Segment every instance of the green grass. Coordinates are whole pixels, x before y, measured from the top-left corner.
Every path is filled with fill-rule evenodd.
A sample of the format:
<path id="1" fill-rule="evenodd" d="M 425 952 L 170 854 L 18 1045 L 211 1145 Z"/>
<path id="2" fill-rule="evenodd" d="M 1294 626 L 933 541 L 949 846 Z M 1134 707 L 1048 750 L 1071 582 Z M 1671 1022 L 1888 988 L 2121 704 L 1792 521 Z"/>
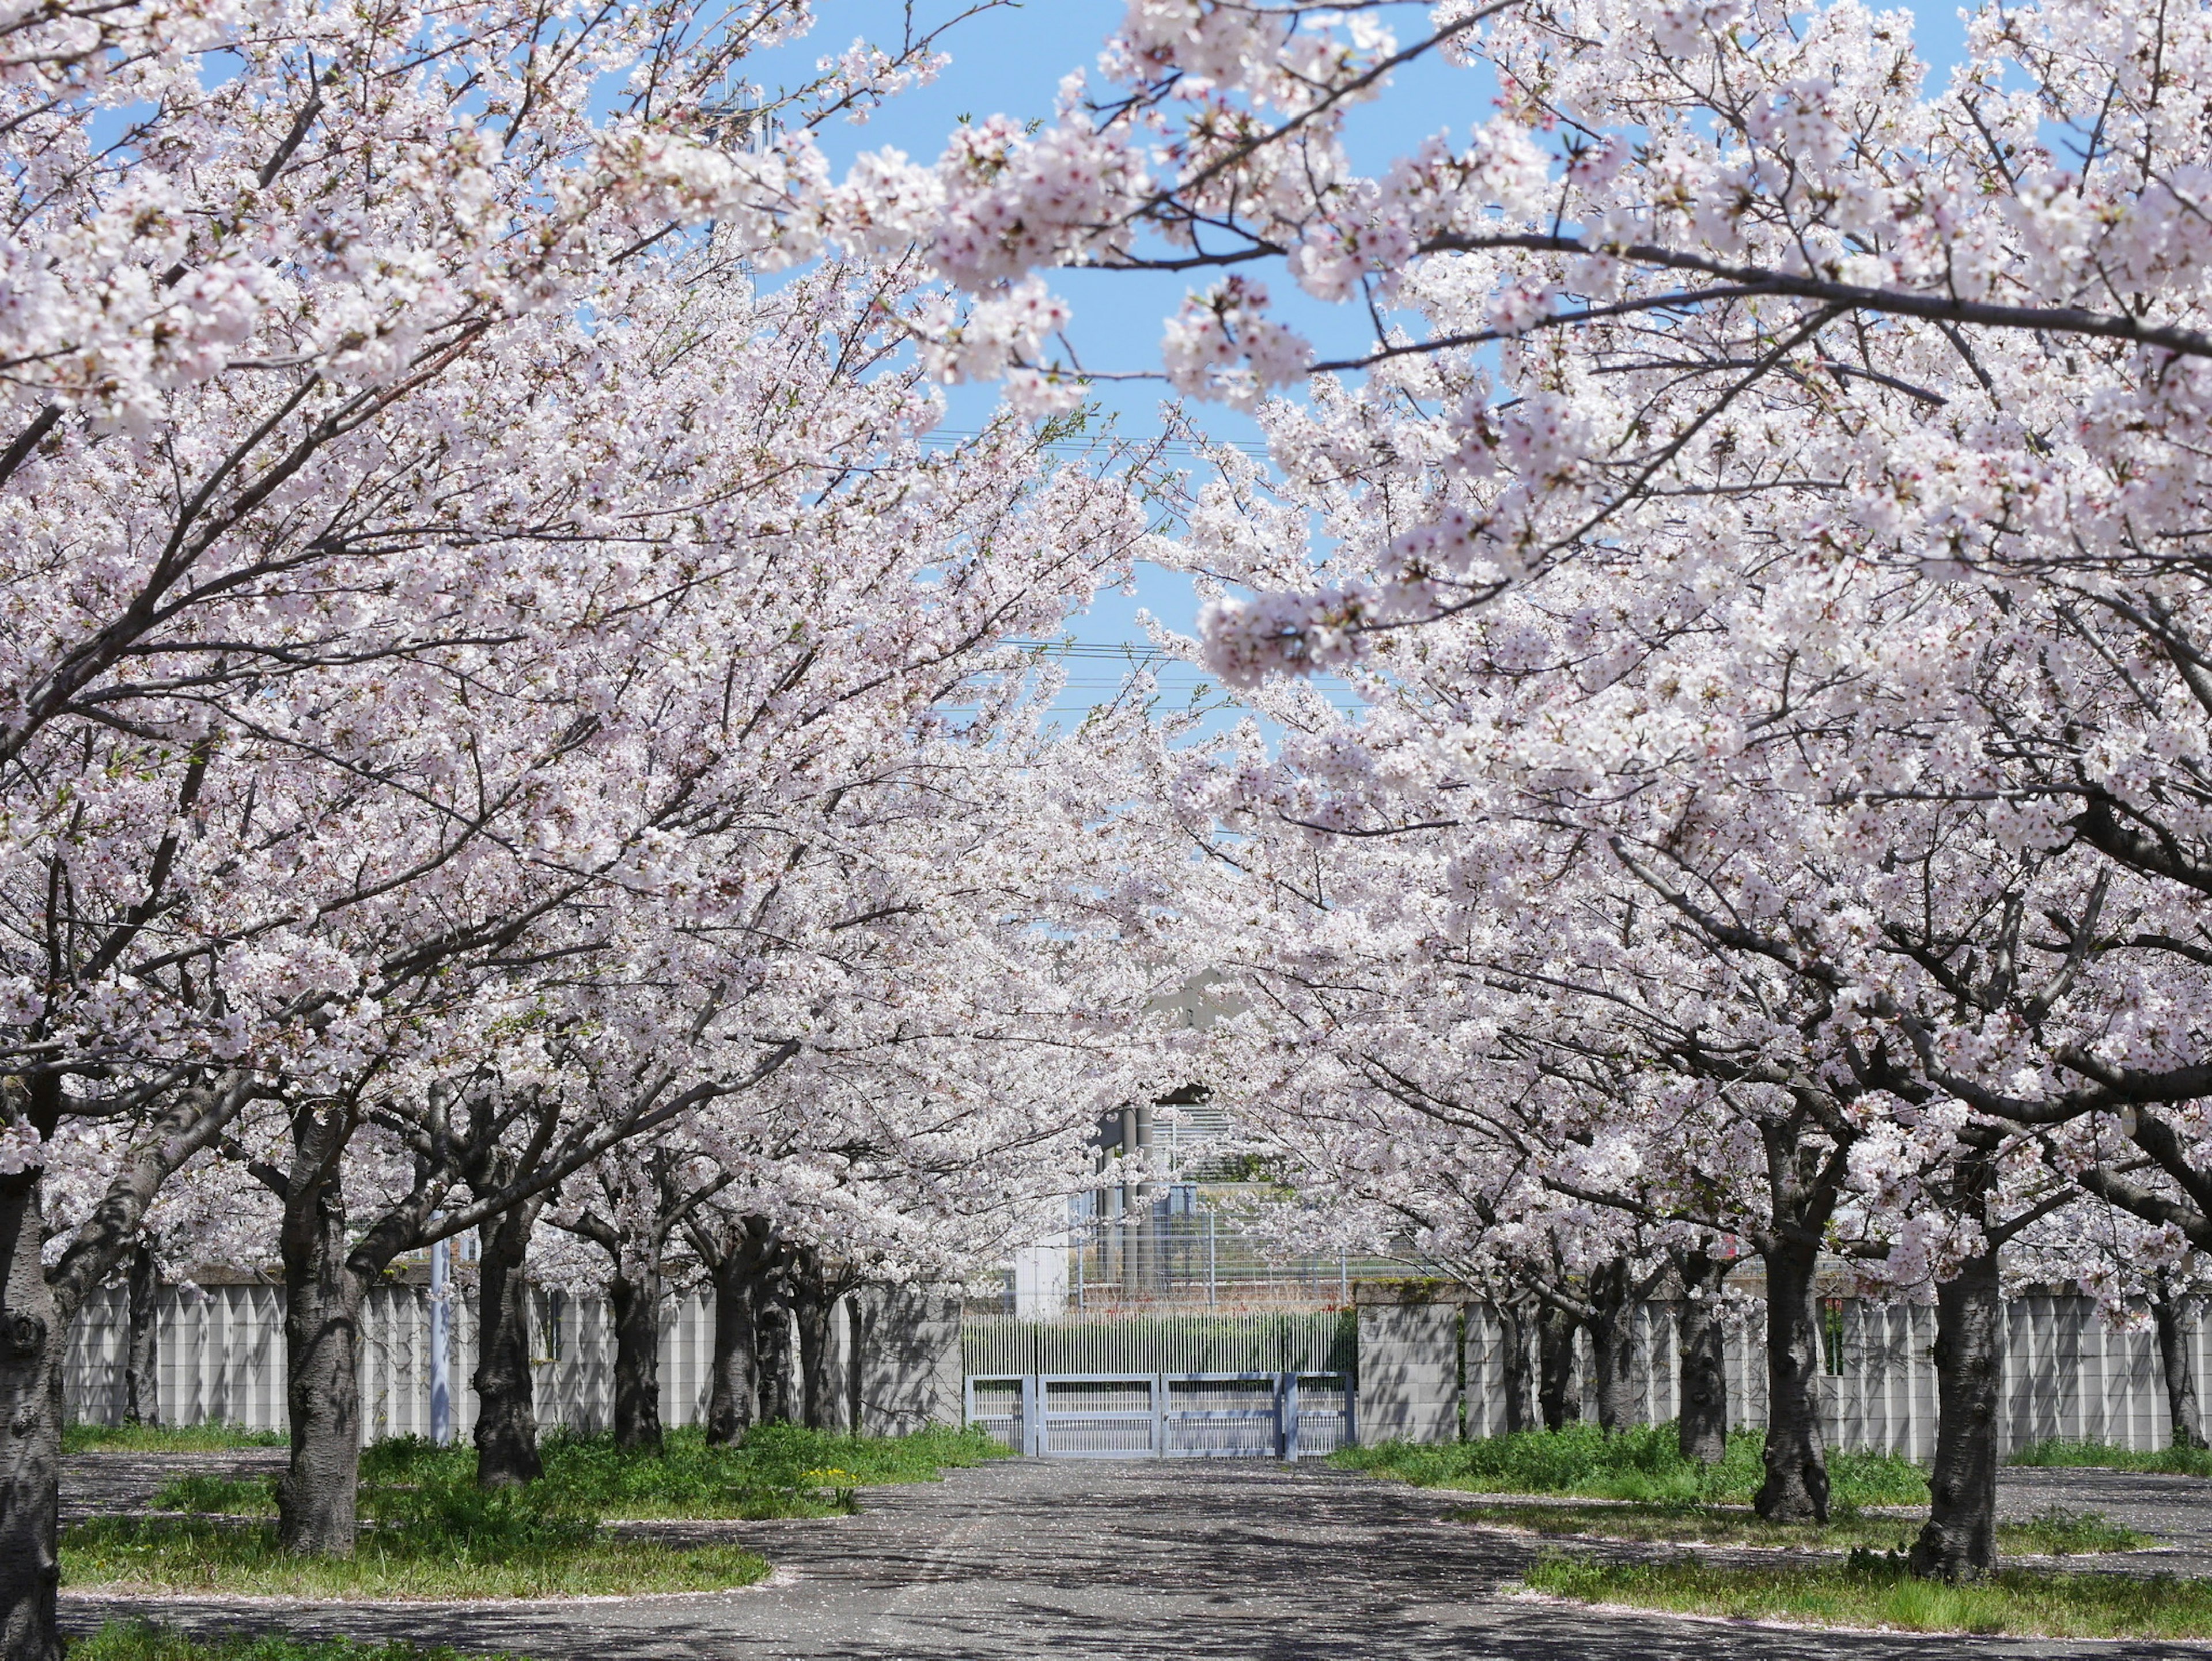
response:
<path id="1" fill-rule="evenodd" d="M 855 1489 L 875 1483 L 935 1480 L 945 1466 L 978 1463 L 1000 1450 L 980 1432 L 937 1429 L 900 1439 L 838 1437 L 781 1425 L 757 1427 L 738 1448 L 710 1449 L 697 1430 L 671 1432 L 660 1457 L 620 1452 L 608 1438 L 549 1434 L 542 1443 L 545 1477 L 523 1488 L 487 1493 L 476 1487 L 474 1449 L 400 1438 L 364 1450 L 360 1506 L 365 1526 L 352 1561 L 293 1558 L 276 1543 L 273 1479 L 190 1473 L 173 1479 L 155 1497 L 157 1509 L 227 1513 L 225 1518 L 100 1517 L 72 1529 L 63 1537 L 63 1574 L 69 1584 L 341 1598 L 468 1598 L 702 1591 L 747 1585 L 768 1571 L 762 1559 L 731 1546 L 680 1547 L 610 1534 L 608 1521 L 830 1515 L 852 1510 Z"/>
<path id="2" fill-rule="evenodd" d="M 510 1656 L 471 1658 L 447 1646 L 423 1649 L 407 1643 L 368 1644 L 343 1639 L 305 1640 L 281 1634 L 214 1638 L 191 1635 L 141 1622 L 109 1622 L 90 1636 L 64 1640 L 67 1661 L 520 1661 Z"/>
<path id="3" fill-rule="evenodd" d="M 757 1427 L 738 1448 L 710 1448 L 698 1429 L 672 1431 L 659 1457 L 621 1451 L 608 1437 L 550 1433 L 540 1445 L 546 1475 L 519 1500 L 541 1514 L 611 1520 L 757 1518 L 841 1514 L 853 1509 L 855 1489 L 876 1484 L 938 1480 L 944 1468 L 972 1465 L 1006 1451 L 981 1431 L 935 1428 L 902 1438 L 849 1438 L 777 1425 Z M 475 1453 L 468 1445 L 437 1446 L 418 1437 L 373 1444 L 363 1454 L 361 1506 L 364 1518 L 383 1524 L 428 1520 L 475 1506 Z M 272 1515 L 276 1510 L 274 1476 L 234 1477 L 192 1472 L 171 1480 L 153 1498 L 155 1510 L 251 1516 Z"/>
<path id="4" fill-rule="evenodd" d="M 365 1530 L 353 1559 L 295 1556 L 278 1545 L 274 1524 L 113 1517 L 98 1518 L 68 1530 L 62 1541 L 62 1582 L 73 1588 L 287 1596 L 325 1599 L 470 1599 L 647 1594 L 719 1590 L 751 1585 L 769 1572 L 766 1561 L 734 1545 L 674 1546 L 660 1542 L 612 1537 L 590 1521 L 554 1522 L 524 1515 L 517 1526 L 464 1529 L 398 1524 Z M 487 1511 L 495 1511 L 498 1496 L 487 1496 Z"/>
<path id="5" fill-rule="evenodd" d="M 238 1478 L 207 1474 L 189 1474 L 173 1479 L 157 1491 L 151 1502 L 155 1510 L 240 1515 L 274 1515 L 276 1510 L 274 1475 Z"/>
<path id="6" fill-rule="evenodd" d="M 659 1457 L 622 1452 L 609 1437 L 550 1433 L 540 1444 L 545 1474 L 528 1492 L 548 1508 L 614 1519 L 762 1518 L 831 1514 L 851 1510 L 854 1489 L 872 1485 L 938 1480 L 943 1469 L 975 1465 L 1006 1451 L 980 1429 L 933 1428 L 900 1438 L 847 1437 L 778 1424 L 757 1427 L 738 1447 L 711 1448 L 698 1428 L 671 1430 Z M 364 1509 L 381 1516 L 408 1490 L 474 1485 L 475 1454 L 467 1445 L 441 1447 L 411 1437 L 373 1445 L 363 1457 Z"/>
<path id="7" fill-rule="evenodd" d="M 287 1445 L 289 1439 L 284 1432 L 248 1430 L 234 1425 L 209 1424 L 185 1427 L 110 1426 L 74 1421 L 64 1425 L 62 1440 L 64 1455 L 104 1451 L 155 1453 L 209 1451 Z"/>
<path id="8" fill-rule="evenodd" d="M 2212 1477 L 2212 1450 L 2175 1447 L 2154 1451 L 2141 1451 L 2104 1444 L 2050 1439 L 2016 1450 L 2007 1461 L 2010 1465 L 2047 1468 L 2099 1467 L 2132 1471 Z"/>
<path id="9" fill-rule="evenodd" d="M 1677 1506 L 1748 1504 L 1763 1478 L 1760 1433 L 1746 1428 L 1730 1434 L 1724 1460 L 1713 1467 L 1682 1459 L 1678 1451 L 1675 1427 L 1636 1427 L 1608 1438 L 1591 1425 L 1572 1425 L 1558 1433 L 1530 1432 L 1455 1444 L 1421 1445 L 1395 1443 L 1343 1450 L 1329 1457 L 1333 1465 L 1402 1478 L 1420 1486 L 1501 1494 L 1548 1494 Z M 1866 1506 L 1925 1505 L 1929 1497 L 1925 1474 L 1909 1460 L 1887 1455 L 1832 1451 L 1828 1461 L 1832 1511 L 1844 1516 Z"/>
<path id="10" fill-rule="evenodd" d="M 2005 1569 L 1983 1583 L 1954 1586 L 1916 1579 L 1896 1556 L 1858 1552 L 1840 1562 L 1723 1567 L 1690 1556 L 1662 1561 L 1618 1562 L 1558 1556 L 1541 1559 L 1523 1578 L 1529 1590 L 1589 1603 L 1619 1604 L 1674 1613 L 1784 1621 L 1815 1626 L 2048 1638 L 2212 1638 L 2212 1580 Z"/>
<path id="11" fill-rule="evenodd" d="M 1558 1536 L 1580 1536 L 1625 1542 L 1781 1546 L 1814 1550 L 1907 1549 L 1919 1529 L 1919 1519 L 1878 1516 L 1855 1510 L 1823 1525 L 1768 1524 L 1746 1506 L 1627 1504 L 1581 1505 L 1479 1506 L 1451 1513 L 1456 1520 Z M 2063 1556 L 2130 1550 L 2153 1543 L 2149 1537 L 2111 1522 L 2100 1513 L 2076 1513 L 2054 1508 L 2025 1522 L 1999 1524 L 2000 1552 Z"/>

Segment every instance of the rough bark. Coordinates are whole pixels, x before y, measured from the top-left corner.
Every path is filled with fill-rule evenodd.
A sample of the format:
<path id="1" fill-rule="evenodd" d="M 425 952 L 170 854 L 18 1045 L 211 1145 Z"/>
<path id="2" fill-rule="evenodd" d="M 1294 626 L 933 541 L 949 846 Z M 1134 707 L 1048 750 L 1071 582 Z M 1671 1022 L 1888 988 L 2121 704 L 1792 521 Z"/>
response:
<path id="1" fill-rule="evenodd" d="M 2203 1428 L 2183 1298 L 2162 1283 L 2152 1301 L 2152 1312 L 2169 1409 L 2172 1447 L 2203 1449 L 2207 1444 Z"/>
<path id="2" fill-rule="evenodd" d="M 1764 1254 L 1767 1277 L 1768 1420 L 1764 1452 L 1765 1477 L 1753 1502 L 1759 1516 L 1773 1522 L 1827 1521 L 1829 1489 L 1818 1402 L 1818 1382 L 1822 1358 L 1815 1293 L 1816 1244 L 1790 1238 Z"/>
<path id="3" fill-rule="evenodd" d="M 287 1398 L 290 1425 L 290 1460 L 277 1486 L 280 1541 L 288 1550 L 304 1555 L 351 1556 L 357 1532 L 356 1496 L 360 1452 L 359 1314 L 363 1287 L 346 1260 L 346 1213 L 336 1175 L 325 1174 L 320 1180 L 296 1182 L 286 1199 L 280 1242 L 286 1293 Z"/>
<path id="4" fill-rule="evenodd" d="M 1937 1445 L 1930 1476 L 1930 1516 L 1910 1553 L 1910 1567 L 1917 1576 L 1954 1582 L 1983 1578 L 1996 1568 L 1996 1478 L 1998 1463 L 1996 1420 L 2001 1378 L 2002 1311 L 1996 1253 L 1991 1250 L 1966 1261 L 1956 1277 L 1937 1288 L 1938 1329 L 1935 1348 L 1939 1415 Z"/>
<path id="5" fill-rule="evenodd" d="M 1580 1403 L 1574 1375 L 1574 1338 L 1580 1323 L 1569 1313 L 1547 1306 L 1540 1315 L 1538 1331 L 1539 1405 L 1545 1430 L 1556 1433 L 1580 1418 Z"/>
<path id="6" fill-rule="evenodd" d="M 660 1411 L 659 1353 L 662 1280 L 658 1263 L 647 1261 L 617 1269 L 608 1283 L 616 1340 L 613 1431 L 617 1446 L 628 1451 L 661 1451 L 664 1441 Z"/>
<path id="7" fill-rule="evenodd" d="M 845 1392 L 838 1390 L 830 1366 L 836 1298 L 819 1287 L 803 1282 L 794 1287 L 792 1309 L 799 1354 L 804 1421 L 808 1429 L 841 1433 L 848 1427 L 839 1421 Z"/>
<path id="8" fill-rule="evenodd" d="M 474 1439 L 477 1452 L 477 1483 L 485 1488 L 514 1488 L 536 1480 L 544 1473 L 538 1446 L 531 1362 L 529 1290 L 525 1274 L 530 1235 L 539 1207 L 525 1202 L 480 1227 L 478 1361 L 471 1381 L 479 1400 Z"/>
<path id="9" fill-rule="evenodd" d="M 779 1300 L 764 1298 L 756 1304 L 755 1318 L 758 1345 L 758 1394 L 760 1421 L 766 1423 L 789 1422 L 794 1415 L 790 1384 L 792 1366 L 793 1336 L 790 1311 Z"/>
<path id="10" fill-rule="evenodd" d="M 1619 1257 L 1599 1266 L 1589 1277 L 1593 1383 L 1598 1422 L 1602 1433 L 1614 1436 L 1630 1426 L 1635 1419 L 1636 1395 L 1632 1369 L 1636 1306 L 1635 1281 L 1627 1259 Z"/>
<path id="11" fill-rule="evenodd" d="M 9 1661 L 59 1661 L 62 1651 L 56 1616 L 58 1573 L 58 1490 L 63 1407 L 61 1369 L 63 1322 L 43 1267 L 42 1171 L 33 1169 L 0 1177 L 0 1410 L 5 1413 L 5 1473 L 0 1473 L 0 1654 Z"/>
<path id="12" fill-rule="evenodd" d="M 1530 1351 L 1531 1328 L 1534 1323 L 1529 1311 L 1521 1305 L 1502 1302 L 1495 1307 L 1501 1328 L 1502 1372 L 1505 1430 L 1509 1434 L 1534 1430 L 1540 1422 L 1534 1408 L 1535 1384 Z"/>
<path id="13" fill-rule="evenodd" d="M 128 1424 L 155 1425 L 159 1421 L 156 1344 L 159 1289 L 158 1267 L 152 1241 L 142 1238 L 134 1246 L 126 1276 L 127 1331 L 125 1378 L 125 1400 L 124 1416 Z"/>
<path id="14" fill-rule="evenodd" d="M 755 1318 L 762 1262 L 759 1252 L 744 1250 L 741 1244 L 712 1265 L 714 1320 L 706 1439 L 711 1445 L 727 1445 L 741 1441 L 760 1413 L 760 1342 Z"/>
<path id="15" fill-rule="evenodd" d="M 1678 1449 L 1684 1459 L 1715 1465 L 1725 1458 L 1729 1419 L 1724 1326 L 1721 1316 L 1721 1287 L 1735 1261 L 1693 1250 L 1676 1253 L 1674 1260 L 1684 1293 L 1678 1323 Z"/>

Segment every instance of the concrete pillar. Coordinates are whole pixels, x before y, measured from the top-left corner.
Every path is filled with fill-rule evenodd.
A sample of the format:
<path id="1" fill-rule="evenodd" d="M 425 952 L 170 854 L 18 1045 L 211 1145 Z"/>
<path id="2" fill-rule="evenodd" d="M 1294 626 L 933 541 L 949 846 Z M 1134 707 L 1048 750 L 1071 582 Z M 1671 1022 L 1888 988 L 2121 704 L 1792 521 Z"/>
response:
<path id="1" fill-rule="evenodd" d="M 1364 1444 L 1395 1440 L 1429 1444 L 1456 1441 L 1459 1438 L 1459 1308 L 1455 1303 L 1394 1302 L 1360 1303 L 1358 1311 L 1359 1433 Z"/>
<path id="2" fill-rule="evenodd" d="M 857 1415 L 864 1434 L 907 1434 L 932 1424 L 957 1426 L 962 1421 L 964 1378 L 960 1343 L 960 1301 L 957 1295 L 925 1287 L 867 1287 L 854 1293 L 850 1327 L 858 1362 Z"/>

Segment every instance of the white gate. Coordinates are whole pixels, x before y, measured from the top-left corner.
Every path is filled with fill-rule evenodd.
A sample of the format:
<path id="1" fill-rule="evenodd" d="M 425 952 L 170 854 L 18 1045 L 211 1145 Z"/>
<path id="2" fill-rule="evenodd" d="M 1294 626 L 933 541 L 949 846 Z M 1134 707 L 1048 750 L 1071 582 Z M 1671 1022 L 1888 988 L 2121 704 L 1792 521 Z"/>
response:
<path id="1" fill-rule="evenodd" d="M 1356 1390 L 1346 1372 L 1152 1373 L 975 1374 L 965 1379 L 965 1417 L 1014 1451 L 1035 1457 L 1104 1458 L 1268 1457 L 1289 1460 L 1334 1451 L 1356 1441 Z"/>

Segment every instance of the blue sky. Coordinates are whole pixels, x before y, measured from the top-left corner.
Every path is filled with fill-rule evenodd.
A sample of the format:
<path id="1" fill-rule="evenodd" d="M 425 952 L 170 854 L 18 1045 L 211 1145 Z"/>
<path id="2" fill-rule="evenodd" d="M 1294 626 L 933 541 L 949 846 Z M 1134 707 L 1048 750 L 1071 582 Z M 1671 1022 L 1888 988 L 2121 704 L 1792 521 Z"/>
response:
<path id="1" fill-rule="evenodd" d="M 838 172 L 860 152 L 895 146 L 918 160 L 933 160 L 962 115 L 1050 119 L 1060 78 L 1094 64 L 1100 46 L 1125 13 L 1125 0 L 1025 0 L 961 22 L 941 42 L 953 60 L 935 84 L 900 95 L 860 125 L 833 124 L 818 138 Z M 1193 283 L 1186 277 L 1072 271 L 1051 273 L 1052 287 L 1071 302 L 1076 318 L 1070 334 L 1086 368 L 1155 370 L 1162 323 Z M 1430 59 L 1400 73 L 1382 98 L 1358 109 L 1346 132 L 1355 164 L 1375 171 L 1429 134 L 1449 128 L 1458 141 L 1492 112 L 1487 78 Z M 892 46 L 904 32 L 908 0 L 818 0 L 819 25 L 810 38 L 754 62 L 754 78 L 770 84 L 805 78 L 817 58 L 864 38 Z M 1176 630 L 1193 631 L 1196 604 L 1187 579 L 1147 569 L 1134 596 L 1107 595 L 1073 626 L 1072 637 L 1093 645 L 1143 642 L 1136 615 L 1142 607 Z M 1290 316 L 1326 353 L 1364 348 L 1372 331 L 1357 310 L 1304 301 L 1279 275 L 1269 283 Z M 1127 434 L 1157 433 L 1164 385 L 1140 381 L 1099 384 L 1095 397 Z M 1914 6 L 1922 52 L 1939 70 L 1960 53 L 1964 31 L 1954 5 Z M 996 401 L 993 387 L 948 388 L 948 430 L 974 430 Z M 1078 665 L 1065 706 L 1086 707 L 1118 683 L 1109 663 Z M 1257 441 L 1255 423 L 1217 405 L 1193 408 L 1213 437 L 1248 444 Z M 911 0 L 916 27 L 925 30 L 958 15 L 967 0 Z M 1402 43 L 1418 38 L 1428 15 L 1426 3 L 1406 3 L 1390 21 Z M 1199 678 L 1185 671 L 1170 676 L 1170 689 L 1180 695 Z"/>

